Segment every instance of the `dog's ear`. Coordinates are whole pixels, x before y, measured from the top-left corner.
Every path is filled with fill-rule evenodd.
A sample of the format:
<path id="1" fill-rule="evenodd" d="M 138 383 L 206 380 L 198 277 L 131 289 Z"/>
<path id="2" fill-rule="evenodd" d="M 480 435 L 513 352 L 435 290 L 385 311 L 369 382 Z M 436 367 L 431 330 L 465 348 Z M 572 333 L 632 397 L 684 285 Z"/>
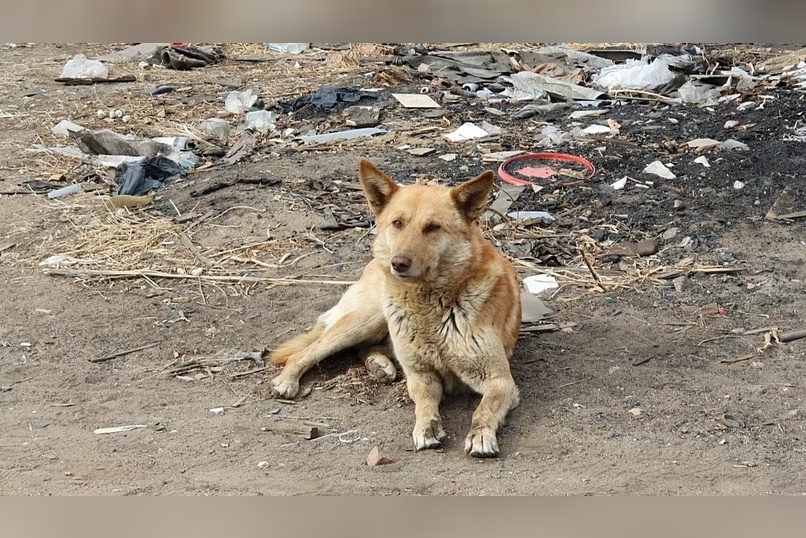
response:
<path id="1" fill-rule="evenodd" d="M 392 196 L 399 188 L 395 181 L 381 171 L 373 164 L 370 161 L 361 159 L 359 169 L 359 179 L 366 198 L 374 214 L 379 215 L 388 203 Z"/>
<path id="2" fill-rule="evenodd" d="M 463 183 L 455 187 L 451 191 L 451 196 L 456 206 L 463 214 L 468 222 L 473 222 L 481 215 L 488 203 L 489 196 L 494 183 L 494 174 L 490 171 L 486 171 L 474 179 Z"/>

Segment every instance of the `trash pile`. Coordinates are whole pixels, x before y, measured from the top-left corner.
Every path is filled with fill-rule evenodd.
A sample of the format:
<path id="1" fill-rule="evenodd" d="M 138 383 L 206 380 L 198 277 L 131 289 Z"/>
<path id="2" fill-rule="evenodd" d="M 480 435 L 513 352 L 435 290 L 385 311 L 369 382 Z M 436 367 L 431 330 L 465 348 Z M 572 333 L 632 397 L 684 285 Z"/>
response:
<path id="1" fill-rule="evenodd" d="M 406 170 L 426 168 L 451 183 L 493 167 L 501 183 L 484 230 L 522 268 L 534 273 L 523 282 L 533 297 L 555 292 L 565 284 L 599 292 L 698 273 L 731 272 L 716 260 L 696 261 L 688 253 L 708 239 L 683 221 L 692 192 L 708 200 L 699 177 L 719 177 L 730 195 L 761 196 L 750 172 L 734 178 L 734 169 L 750 169 L 753 152 L 762 150 L 762 130 L 782 121 L 784 134 L 776 143 L 806 142 L 806 122 L 794 109 L 789 117 L 770 117 L 766 109 L 806 91 L 806 49 L 779 56 L 744 54 L 694 45 L 576 50 L 559 46 L 457 50 L 437 45 L 377 45 L 370 54 L 356 55 L 349 44 L 269 43 L 260 54 L 224 54 L 222 47 L 179 44 L 143 44 L 100 58 L 73 57 L 65 65 L 60 80 L 97 82 L 110 79 L 107 64 L 135 63 L 151 73 L 185 72 L 210 74 L 233 65 L 270 70 L 277 65 L 290 74 L 313 65 L 324 72 L 340 58 L 353 64 L 299 91 L 268 91 L 258 83 L 235 79 L 211 81 L 227 88 L 215 95 L 186 95 L 190 86 L 143 81 L 145 99 L 199 107 L 200 112 L 153 138 L 122 132 L 132 118 L 121 110 L 98 111 L 98 118 L 116 129 L 89 129 L 66 119 L 55 124 L 51 132 L 66 141 L 64 145 L 34 146 L 31 151 L 59 154 L 94 167 L 114 169 L 112 195 L 140 196 L 158 193 L 173 182 L 198 183 L 189 193 L 196 198 L 247 180 L 217 181 L 201 186 L 207 172 L 266 158 L 303 158 L 310 152 L 377 149 L 415 162 Z M 343 188 L 343 177 L 324 169 L 319 186 L 304 186 L 307 206 L 324 216 L 323 231 L 371 227 L 359 190 Z M 28 185 L 57 199 L 86 189 L 86 183 L 64 186 L 65 180 Z M 805 208 L 794 203 L 769 214 L 796 219 Z M 547 312 L 532 299 L 523 309 L 536 324 Z M 674 204 L 660 208 L 654 200 L 658 192 L 675 192 Z"/>

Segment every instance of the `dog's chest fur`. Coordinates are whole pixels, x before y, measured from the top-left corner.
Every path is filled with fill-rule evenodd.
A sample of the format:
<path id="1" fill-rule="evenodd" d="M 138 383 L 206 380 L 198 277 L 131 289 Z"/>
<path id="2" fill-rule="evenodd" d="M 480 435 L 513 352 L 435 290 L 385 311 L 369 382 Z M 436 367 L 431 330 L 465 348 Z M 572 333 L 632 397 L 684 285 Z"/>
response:
<path id="1" fill-rule="evenodd" d="M 480 339 L 484 337 L 486 327 L 479 323 L 482 310 L 492 290 L 492 285 L 485 281 L 468 286 L 457 295 L 449 293 L 441 294 L 421 288 L 387 288 L 383 296 L 383 306 L 396 356 L 403 366 L 423 366 L 440 371 L 452 370 L 451 363 L 457 360 L 466 360 L 479 356 L 483 347 Z"/>

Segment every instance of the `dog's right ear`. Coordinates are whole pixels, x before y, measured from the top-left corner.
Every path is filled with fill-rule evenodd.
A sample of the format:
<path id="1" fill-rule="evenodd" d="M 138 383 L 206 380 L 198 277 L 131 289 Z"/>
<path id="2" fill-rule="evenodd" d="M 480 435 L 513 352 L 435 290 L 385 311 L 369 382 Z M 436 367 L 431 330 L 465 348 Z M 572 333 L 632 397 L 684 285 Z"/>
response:
<path id="1" fill-rule="evenodd" d="M 399 188 L 395 181 L 381 171 L 373 164 L 370 161 L 361 159 L 359 169 L 359 179 L 366 198 L 374 214 L 379 215 L 388 203 L 392 196 Z"/>

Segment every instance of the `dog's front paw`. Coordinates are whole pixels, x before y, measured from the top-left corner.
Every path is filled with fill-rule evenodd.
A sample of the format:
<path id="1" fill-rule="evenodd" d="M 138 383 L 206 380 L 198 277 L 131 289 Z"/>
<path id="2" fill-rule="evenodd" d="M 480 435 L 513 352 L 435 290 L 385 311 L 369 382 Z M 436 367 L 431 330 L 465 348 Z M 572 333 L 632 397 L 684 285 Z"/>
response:
<path id="1" fill-rule="evenodd" d="M 499 453 L 499 448 L 495 432 L 489 428 L 482 428 L 477 430 L 473 430 L 466 436 L 464 451 L 474 457 L 496 457 Z"/>
<path id="2" fill-rule="evenodd" d="M 299 381 L 285 378 L 281 373 L 271 381 L 272 392 L 277 398 L 293 399 L 299 391 Z"/>
<path id="3" fill-rule="evenodd" d="M 441 419 L 436 418 L 422 424 L 416 424 L 413 433 L 413 438 L 416 451 L 419 450 L 439 447 L 446 434 L 442 426 Z"/>
<path id="4" fill-rule="evenodd" d="M 379 381 L 383 383 L 390 383 L 395 380 L 397 371 L 391 360 L 387 356 L 377 353 L 366 358 L 365 365 L 368 371 Z"/>

